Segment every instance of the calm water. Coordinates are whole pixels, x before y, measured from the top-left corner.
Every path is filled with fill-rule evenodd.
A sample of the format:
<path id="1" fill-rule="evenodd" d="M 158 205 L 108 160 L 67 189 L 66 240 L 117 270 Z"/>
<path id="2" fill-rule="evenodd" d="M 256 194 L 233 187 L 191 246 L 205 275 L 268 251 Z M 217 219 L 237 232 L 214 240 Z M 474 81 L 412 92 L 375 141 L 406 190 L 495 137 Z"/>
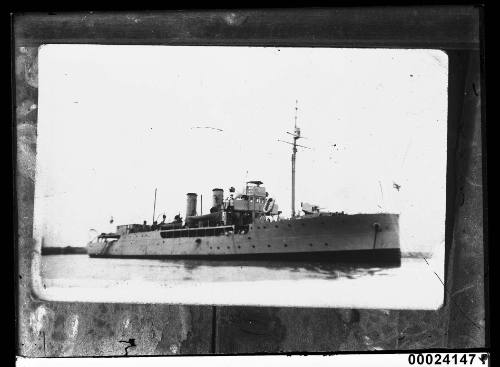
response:
<path id="1" fill-rule="evenodd" d="M 436 274 L 442 274 L 443 262 L 435 257 L 427 260 L 418 256 L 402 258 L 401 266 L 373 266 L 349 263 L 318 263 L 308 262 L 183 260 L 117 259 L 90 258 L 86 255 L 42 255 L 41 271 L 44 299 L 74 301 L 126 302 L 203 304 L 288 305 L 307 307 L 341 307 L 415 309 L 435 309 L 443 303 L 443 286 Z"/>
<path id="2" fill-rule="evenodd" d="M 201 281 L 205 282 L 230 281 L 277 280 L 324 279 L 355 279 L 366 276 L 375 277 L 397 276 L 403 273 L 409 273 L 430 272 L 429 267 L 423 258 L 414 257 L 402 259 L 401 266 L 372 266 L 364 264 L 342 263 L 253 261 L 180 260 L 122 259 L 107 259 L 91 258 L 86 255 L 49 255 L 42 257 L 42 278 L 49 280 L 64 279 L 121 280 L 131 280 L 172 282 Z"/>

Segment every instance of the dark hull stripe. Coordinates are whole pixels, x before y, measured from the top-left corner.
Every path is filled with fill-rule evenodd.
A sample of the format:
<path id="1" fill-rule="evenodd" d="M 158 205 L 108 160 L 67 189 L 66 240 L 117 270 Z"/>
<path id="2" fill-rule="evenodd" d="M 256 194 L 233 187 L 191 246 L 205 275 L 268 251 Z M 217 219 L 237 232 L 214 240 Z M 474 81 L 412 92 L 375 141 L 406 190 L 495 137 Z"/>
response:
<path id="1" fill-rule="evenodd" d="M 345 261 L 357 263 L 400 263 L 401 259 L 401 254 L 400 249 L 378 249 L 373 250 L 335 251 L 276 253 L 236 254 L 210 255 L 138 255 L 88 254 L 92 258 L 125 258 L 148 259 L 166 259 L 227 260 L 262 260 L 285 261 L 312 261 L 343 262 Z"/>

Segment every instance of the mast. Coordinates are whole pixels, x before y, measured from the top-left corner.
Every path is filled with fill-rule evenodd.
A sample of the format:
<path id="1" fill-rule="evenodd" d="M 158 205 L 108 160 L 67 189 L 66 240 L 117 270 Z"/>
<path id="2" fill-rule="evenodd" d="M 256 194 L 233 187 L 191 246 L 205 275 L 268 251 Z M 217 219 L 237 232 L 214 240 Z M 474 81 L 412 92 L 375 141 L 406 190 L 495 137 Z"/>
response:
<path id="1" fill-rule="evenodd" d="M 296 216 L 295 215 L 295 173 L 296 161 L 297 145 L 297 141 L 300 137 L 300 130 L 297 126 L 297 117 L 298 105 L 298 101 L 296 100 L 295 112 L 294 123 L 293 146 L 292 154 L 291 158 L 292 164 L 292 194 L 291 207 L 292 217 Z"/>
<path id="2" fill-rule="evenodd" d="M 154 202 L 153 215 L 152 224 L 154 224 L 155 220 L 155 216 L 156 200 L 157 192 L 157 188 L 155 188 Z"/>
<path id="3" fill-rule="evenodd" d="M 301 134 L 300 129 L 297 125 L 298 101 L 296 100 L 295 112 L 294 121 L 294 133 L 286 132 L 293 137 L 293 143 L 288 142 L 278 139 L 278 141 L 286 143 L 292 145 L 292 152 L 291 159 L 292 167 L 291 200 L 291 216 L 294 217 L 295 215 L 295 181 L 296 163 L 296 159 L 297 147 L 300 147 L 310 149 L 309 147 L 304 146 L 297 144 L 297 140 L 301 138 Z"/>

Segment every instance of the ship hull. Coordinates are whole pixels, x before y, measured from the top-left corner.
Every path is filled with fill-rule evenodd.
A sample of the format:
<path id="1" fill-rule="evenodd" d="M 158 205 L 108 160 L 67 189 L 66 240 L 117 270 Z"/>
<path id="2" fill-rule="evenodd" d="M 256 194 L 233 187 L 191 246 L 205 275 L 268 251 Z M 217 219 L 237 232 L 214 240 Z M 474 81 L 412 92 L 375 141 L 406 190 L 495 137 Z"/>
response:
<path id="1" fill-rule="evenodd" d="M 87 248 L 90 257 L 120 258 L 167 258 L 190 259 L 253 259 L 276 260 L 321 260 L 342 259 L 352 257 L 361 259 L 396 259 L 400 257 L 399 231 L 399 216 L 395 214 L 378 214 L 335 215 L 283 220 L 273 222 L 257 221 L 251 225 L 246 233 L 229 233 L 213 236 L 208 228 L 204 236 L 203 229 L 193 229 L 187 237 L 168 238 L 165 231 L 155 231 L 125 234 L 112 244 L 90 243 Z"/>

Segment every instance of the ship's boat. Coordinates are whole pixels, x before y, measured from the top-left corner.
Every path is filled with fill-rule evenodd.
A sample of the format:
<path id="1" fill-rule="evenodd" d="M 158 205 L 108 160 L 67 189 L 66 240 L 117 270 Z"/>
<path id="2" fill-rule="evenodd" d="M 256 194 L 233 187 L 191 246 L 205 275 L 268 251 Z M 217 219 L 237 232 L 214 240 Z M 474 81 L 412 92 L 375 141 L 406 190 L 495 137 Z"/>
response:
<path id="1" fill-rule="evenodd" d="M 134 224 L 117 226 L 116 233 L 102 234 L 87 245 L 89 257 L 167 258 L 256 259 L 314 259 L 318 260 L 352 258 L 359 260 L 368 259 L 399 261 L 400 257 L 399 228 L 399 214 L 384 213 L 368 214 L 350 214 L 327 212 L 321 212 L 318 206 L 302 203 L 303 215 L 281 218 L 281 212 L 275 200 L 269 196 L 261 181 L 248 181 L 243 193 L 235 194 L 232 187 L 228 197 L 224 198 L 223 189 L 214 189 L 212 205 L 209 214 L 197 215 L 197 194 L 188 192 L 185 221 L 178 216 L 172 223 Z"/>

